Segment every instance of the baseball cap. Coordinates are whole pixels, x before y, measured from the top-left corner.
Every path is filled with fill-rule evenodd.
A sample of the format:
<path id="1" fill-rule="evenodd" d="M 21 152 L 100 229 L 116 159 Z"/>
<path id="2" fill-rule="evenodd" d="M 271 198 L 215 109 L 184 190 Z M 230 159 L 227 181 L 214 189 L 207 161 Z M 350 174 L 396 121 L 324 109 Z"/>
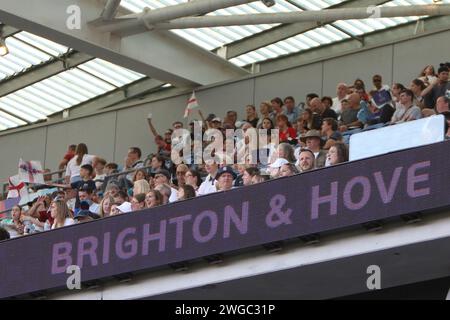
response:
<path id="1" fill-rule="evenodd" d="M 278 158 L 275 162 L 269 165 L 270 168 L 279 168 L 284 165 L 289 163 L 290 162 L 283 158 Z"/>
<path id="2" fill-rule="evenodd" d="M 122 203 L 119 207 L 118 205 L 117 208 L 121 213 L 127 213 L 132 211 L 131 204 L 130 202 L 126 202 Z"/>
<path id="3" fill-rule="evenodd" d="M 164 175 L 164 177 L 165 175 L 167 179 L 170 180 L 171 176 L 168 170 L 164 169 L 159 169 L 154 172 L 155 175 L 160 174 Z"/>
<path id="4" fill-rule="evenodd" d="M 218 117 L 216 117 L 212 119 L 211 122 L 222 122 L 222 120 Z"/>
<path id="5" fill-rule="evenodd" d="M 236 174 L 233 169 L 229 166 L 225 166 L 220 168 L 219 169 L 216 175 L 215 179 L 218 180 L 221 175 L 225 173 L 230 173 L 233 177 L 233 179 L 236 179 Z"/>

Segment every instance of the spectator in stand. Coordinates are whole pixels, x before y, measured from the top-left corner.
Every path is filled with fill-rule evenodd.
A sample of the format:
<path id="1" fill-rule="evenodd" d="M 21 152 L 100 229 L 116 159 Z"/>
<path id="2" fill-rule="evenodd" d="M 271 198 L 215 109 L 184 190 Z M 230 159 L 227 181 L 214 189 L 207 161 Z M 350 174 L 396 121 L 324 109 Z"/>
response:
<path id="1" fill-rule="evenodd" d="M 338 116 L 335 110 L 331 109 L 333 102 L 332 98 L 327 96 L 323 96 L 321 100 L 322 106 L 322 111 L 320 115 L 322 119 L 327 118 L 333 118 L 337 120 Z"/>
<path id="2" fill-rule="evenodd" d="M 25 230 L 25 225 L 22 220 L 22 210 L 20 206 L 16 205 L 14 205 L 11 210 L 11 215 L 12 219 L 3 220 L 2 222 L 0 219 L 0 225 L 4 227 L 5 227 L 8 232 L 11 239 L 14 238 L 19 237 L 23 235 Z"/>
<path id="3" fill-rule="evenodd" d="M 271 178 L 267 175 L 256 175 L 252 177 L 252 185 L 255 184 L 261 183 L 269 180 Z"/>
<path id="4" fill-rule="evenodd" d="M 120 188 L 116 182 L 112 181 L 110 182 L 109 182 L 105 189 L 105 196 L 109 194 L 110 195 L 114 197 L 117 195 L 120 190 Z"/>
<path id="5" fill-rule="evenodd" d="M 114 198 L 112 195 L 108 195 L 104 197 L 100 203 L 98 214 L 102 218 L 110 216 L 111 212 L 111 208 L 114 203 Z"/>
<path id="6" fill-rule="evenodd" d="M 327 150 L 336 143 L 340 141 L 342 141 L 342 135 L 338 130 L 338 123 L 335 119 L 331 118 L 325 118 L 323 121 L 321 133 L 323 138 L 324 137 L 325 137 L 324 142 L 325 140 L 325 143 L 323 147 L 324 150 Z"/>
<path id="7" fill-rule="evenodd" d="M 354 88 L 363 88 L 365 91 L 366 87 L 364 81 L 358 78 L 354 81 L 353 87 L 354 85 Z"/>
<path id="8" fill-rule="evenodd" d="M 160 191 L 156 190 L 152 190 L 148 192 L 145 197 L 145 206 L 146 208 L 150 208 L 158 206 L 163 204 L 164 202 L 164 198 Z"/>
<path id="9" fill-rule="evenodd" d="M 24 213 L 22 218 L 23 222 L 28 221 L 32 224 L 30 233 L 44 231 L 44 226 L 46 221 L 49 220 L 51 225 L 53 223 L 53 219 L 50 214 L 49 209 L 52 200 L 51 200 L 50 196 L 41 196 L 35 199 L 34 203 L 28 211 Z"/>
<path id="10" fill-rule="evenodd" d="M 249 123 L 254 127 L 256 128 L 259 121 L 255 106 L 251 105 L 247 105 L 246 108 L 246 114 L 247 116 L 245 120 L 243 120 Z"/>
<path id="11" fill-rule="evenodd" d="M 424 99 L 422 95 L 423 91 L 426 87 L 423 81 L 419 79 L 415 79 L 411 81 L 410 86 L 410 90 L 413 92 L 414 96 L 414 104 L 423 109 L 425 108 Z"/>
<path id="12" fill-rule="evenodd" d="M 86 208 L 90 211 L 97 214 L 99 210 L 99 204 L 95 203 L 92 198 L 93 198 L 93 190 L 88 187 L 87 188 L 83 188 L 78 191 L 78 197 L 80 204 L 83 200 L 89 204 L 89 208 Z M 75 212 L 79 211 L 80 205 L 76 205 Z"/>
<path id="13" fill-rule="evenodd" d="M 260 103 L 260 110 L 261 116 L 258 121 L 256 128 L 263 128 L 263 121 L 266 119 L 270 120 L 270 123 L 271 121 L 273 126 L 273 121 L 272 106 L 270 101 L 265 101 Z"/>
<path id="14" fill-rule="evenodd" d="M 150 170 L 153 175 L 156 171 L 163 169 L 167 169 L 165 167 L 165 159 L 163 156 L 159 155 L 154 155 L 151 159 L 151 168 Z"/>
<path id="15" fill-rule="evenodd" d="M 139 169 L 137 170 L 136 170 L 133 176 L 133 183 L 140 180 L 148 180 L 148 175 L 146 170 L 144 169 Z"/>
<path id="16" fill-rule="evenodd" d="M 71 225 L 75 223 L 69 209 L 68 208 L 65 201 L 61 198 L 55 200 L 51 203 L 50 210 L 51 216 L 54 220 L 54 221 L 50 228 L 50 223 L 47 219 L 44 229 L 49 230 L 49 228 L 54 229 Z"/>
<path id="17" fill-rule="evenodd" d="M 275 153 L 277 158 L 281 158 L 285 159 L 290 163 L 295 163 L 296 159 L 294 153 L 294 149 L 292 145 L 287 143 L 281 143 L 278 145 L 277 152 Z"/>
<path id="18" fill-rule="evenodd" d="M 436 104 L 437 100 L 440 96 L 445 96 L 450 97 L 450 91 L 449 72 L 449 68 L 443 64 L 438 70 L 438 78 L 431 82 L 429 86 L 422 92 L 422 96 L 424 97 L 425 101 L 425 106 L 429 108 L 433 108 Z"/>
<path id="19" fill-rule="evenodd" d="M 300 117 L 297 121 L 297 131 L 299 135 L 303 134 L 312 129 L 313 125 L 313 113 L 311 109 L 307 107 L 302 113 Z"/>
<path id="20" fill-rule="evenodd" d="M 289 96 L 284 99 L 284 108 L 283 114 L 287 116 L 288 120 L 291 124 L 295 122 L 299 116 L 299 110 L 296 106 L 295 103 L 295 99 L 291 96 Z"/>
<path id="21" fill-rule="evenodd" d="M 235 178 L 236 180 L 236 175 L 231 166 L 224 166 L 218 170 L 217 174 L 215 178 L 217 181 L 216 187 L 216 191 L 225 191 L 229 190 L 233 188 L 233 182 Z"/>
<path id="22" fill-rule="evenodd" d="M 137 147 L 130 147 L 128 151 L 127 156 L 125 159 L 125 165 L 123 171 L 127 171 L 140 168 L 144 166 L 144 164 L 142 160 L 141 161 L 142 152 L 141 154 L 141 149 Z M 128 174 L 127 174 L 126 178 L 131 182 L 133 181 L 133 177 L 134 173 L 132 172 Z"/>
<path id="23" fill-rule="evenodd" d="M 378 109 L 381 109 L 384 105 L 388 104 L 392 105 L 392 97 L 390 91 L 390 89 L 388 85 L 383 85 L 381 75 L 374 75 L 372 79 L 374 87 L 375 88 L 369 92 L 371 99 Z"/>
<path id="24" fill-rule="evenodd" d="M 171 150 L 171 144 L 168 144 L 162 136 L 159 135 L 155 137 L 154 141 L 158 149 L 157 154 L 163 156 L 167 157 L 170 156 Z"/>
<path id="25" fill-rule="evenodd" d="M 255 176 L 260 174 L 260 170 L 256 167 L 249 167 L 245 169 L 242 178 L 243 182 L 243 186 L 247 186 L 252 184 L 252 178 Z"/>
<path id="26" fill-rule="evenodd" d="M 347 91 L 348 89 L 347 84 L 343 83 L 339 83 L 337 86 L 336 91 L 337 96 L 332 100 L 332 108 L 335 112 L 336 114 L 340 114 L 342 111 L 341 101 L 347 97 Z"/>
<path id="27" fill-rule="evenodd" d="M 315 163 L 314 164 L 315 168 L 320 168 L 325 166 L 326 156 L 327 152 L 321 148 L 323 145 L 323 140 L 321 139 L 321 135 L 319 131 L 315 130 L 309 130 L 305 135 L 301 137 L 302 142 L 306 143 L 306 148 L 310 150 L 314 155 L 315 159 Z"/>
<path id="28" fill-rule="evenodd" d="M 10 235 L 8 231 L 2 227 L 0 227 L 0 241 L 6 240 L 10 239 Z"/>
<path id="29" fill-rule="evenodd" d="M 358 120 L 357 116 L 360 109 L 360 97 L 358 93 L 354 93 L 349 96 L 349 104 L 348 108 L 344 108 L 342 109 L 340 125 L 339 130 L 342 132 L 347 130 L 361 127 L 362 123 Z"/>
<path id="30" fill-rule="evenodd" d="M 159 170 L 155 172 L 155 187 L 162 184 L 166 184 L 170 185 L 170 181 L 171 177 L 169 171 L 168 171 L 164 169 L 159 169 Z M 171 187 L 171 193 L 169 197 L 169 202 L 173 202 L 177 201 L 177 190 Z"/>
<path id="31" fill-rule="evenodd" d="M 397 109 L 392 118 L 391 123 L 393 124 L 420 119 L 422 116 L 421 109 L 413 104 L 414 95 L 412 91 L 408 89 L 404 89 L 400 95 L 400 105 L 401 107 Z"/>
<path id="32" fill-rule="evenodd" d="M 61 161 L 58 166 L 59 171 L 60 170 L 64 170 L 66 167 L 69 161 L 75 156 L 76 148 L 77 146 L 73 144 L 71 146 L 70 144 L 66 153 Z"/>
<path id="33" fill-rule="evenodd" d="M 126 202 L 128 202 L 128 198 L 129 200 L 127 193 L 120 189 L 114 197 L 114 203 L 118 205 L 120 205 Z"/>
<path id="34" fill-rule="evenodd" d="M 216 117 L 211 120 L 211 123 L 209 127 L 211 129 L 220 129 L 222 126 L 222 120 L 218 117 Z"/>
<path id="35" fill-rule="evenodd" d="M 154 191 L 159 191 L 162 195 L 163 196 L 163 200 L 162 204 L 166 204 L 169 203 L 169 199 L 172 193 L 172 189 L 171 189 L 170 185 L 166 184 L 160 184 L 156 186 L 155 187 Z"/>
<path id="36" fill-rule="evenodd" d="M 87 164 L 91 165 L 95 157 L 96 156 L 88 154 L 88 147 L 83 143 L 78 144 L 75 153 L 77 154 L 68 162 L 65 175 L 65 180 L 66 184 L 72 183 L 81 180 L 80 174 L 80 170 L 81 166 Z"/>
<path id="37" fill-rule="evenodd" d="M 304 112 L 304 110 L 309 108 L 310 110 L 311 106 L 311 101 L 315 98 L 320 98 L 318 97 L 320 96 L 315 93 L 308 93 L 306 96 L 306 100 L 304 105 L 302 109 Z"/>
<path id="38" fill-rule="evenodd" d="M 149 192 L 150 190 L 150 186 L 148 182 L 146 180 L 142 179 L 137 181 L 134 184 L 133 191 L 133 195 L 140 194 L 145 194 Z"/>
<path id="39" fill-rule="evenodd" d="M 272 109 L 273 119 L 276 120 L 276 117 L 279 115 L 283 114 L 283 101 L 278 97 L 271 99 Z"/>
<path id="40" fill-rule="evenodd" d="M 96 190 L 96 184 L 93 179 L 92 181 L 93 170 L 94 172 L 92 165 L 88 164 L 87 164 L 80 166 L 80 170 L 79 172 L 81 180 L 79 180 L 70 184 L 70 188 L 78 190 L 83 189 Z M 52 185 L 59 186 L 55 184 L 54 184 Z M 63 185 L 63 187 L 67 187 L 65 186 Z"/>
<path id="41" fill-rule="evenodd" d="M 259 129 L 263 129 L 268 130 L 274 129 L 274 125 L 272 120 L 270 120 L 272 119 L 267 117 L 267 118 L 262 119 L 262 121 L 261 125 Z"/>
<path id="42" fill-rule="evenodd" d="M 444 115 L 445 119 L 445 138 L 446 140 L 450 140 L 450 111 L 446 111 L 441 114 Z"/>
<path id="43" fill-rule="evenodd" d="M 315 130 L 320 130 L 322 123 L 322 119 L 321 115 L 324 111 L 324 109 L 323 105 L 321 101 L 318 97 L 314 98 L 310 101 L 311 108 L 310 106 L 310 108 L 313 113 L 312 116 L 312 126 L 311 128 Z"/>
<path id="44" fill-rule="evenodd" d="M 433 65 L 427 65 L 422 71 L 419 75 L 419 79 L 426 85 L 424 86 L 428 86 L 432 83 L 437 79 L 437 76 Z"/>
<path id="45" fill-rule="evenodd" d="M 185 178 L 186 184 L 191 185 L 197 193 L 202 181 L 202 180 L 199 172 L 195 170 L 191 169 L 189 169 L 185 174 Z"/>
<path id="46" fill-rule="evenodd" d="M 343 143 L 335 143 L 329 150 L 327 154 L 327 166 L 335 165 L 340 163 L 347 162 L 348 160 L 348 150 L 347 146 Z"/>
<path id="47" fill-rule="evenodd" d="M 176 186 L 179 187 L 180 187 L 187 183 L 186 182 L 185 176 L 187 172 L 189 169 L 187 165 L 183 164 L 179 164 L 176 168 Z"/>
<path id="48" fill-rule="evenodd" d="M 190 185 L 185 184 L 178 189 L 178 201 L 196 197 L 196 193 L 194 188 Z"/>
<path id="49" fill-rule="evenodd" d="M 139 193 L 135 195 L 134 195 L 130 202 L 131 204 L 132 211 L 136 211 L 141 210 L 145 208 L 145 203 L 146 193 Z"/>
<path id="50" fill-rule="evenodd" d="M 299 173 L 299 172 L 295 165 L 291 163 L 287 164 L 285 164 L 281 166 L 279 176 L 282 177 L 292 176 Z"/>
<path id="51" fill-rule="evenodd" d="M 299 158 L 296 164 L 297 167 L 300 173 L 303 173 L 315 169 L 315 156 L 313 152 L 311 150 L 307 149 L 302 149 L 299 154 Z"/>
<path id="52" fill-rule="evenodd" d="M 283 158 L 279 158 L 271 164 L 269 166 L 269 172 L 270 178 L 274 179 L 279 177 L 280 175 L 280 170 L 283 165 L 288 164 L 289 164 L 289 161 Z"/>
<path id="53" fill-rule="evenodd" d="M 436 104 L 436 113 L 439 114 L 450 111 L 450 97 L 449 97 L 442 96 L 438 98 Z"/>
<path id="54" fill-rule="evenodd" d="M 208 174 L 205 179 L 200 186 L 198 190 L 198 195 L 202 195 L 211 193 L 216 191 L 215 184 L 216 184 L 216 180 L 215 178 L 217 174 L 218 170 L 218 164 L 214 163 L 207 162 L 205 165 L 205 169 Z"/>
<path id="55" fill-rule="evenodd" d="M 394 83 L 392 86 L 391 90 L 392 96 L 392 100 L 395 104 L 396 106 L 399 102 L 400 104 L 400 95 L 402 91 L 406 89 L 401 83 Z"/>
<path id="56" fill-rule="evenodd" d="M 106 164 L 106 160 L 101 158 L 96 157 L 94 160 L 93 165 L 95 173 L 95 176 L 94 180 L 97 191 L 103 189 L 103 185 L 106 175 L 105 168 Z"/>
<path id="57" fill-rule="evenodd" d="M 105 166 L 105 171 L 106 176 L 116 173 L 118 173 L 118 165 L 115 163 L 107 163 Z"/>
<path id="58" fill-rule="evenodd" d="M 296 130 L 290 126 L 287 116 L 282 114 L 276 117 L 277 127 L 279 130 L 279 143 L 284 142 L 296 144 L 297 135 Z"/>
<path id="59" fill-rule="evenodd" d="M 233 126 L 234 129 L 236 127 L 237 117 L 237 112 L 232 110 L 228 111 L 227 110 L 226 118 L 224 122 L 226 122 Z"/>

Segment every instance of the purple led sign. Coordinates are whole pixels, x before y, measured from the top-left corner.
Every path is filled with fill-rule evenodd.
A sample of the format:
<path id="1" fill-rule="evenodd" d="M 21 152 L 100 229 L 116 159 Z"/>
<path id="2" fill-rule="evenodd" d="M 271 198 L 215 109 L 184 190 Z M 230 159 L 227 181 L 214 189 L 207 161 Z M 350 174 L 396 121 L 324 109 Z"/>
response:
<path id="1" fill-rule="evenodd" d="M 209 195 L 160 207 L 140 211 L 7 241 L 0 243 L 0 298 L 51 288 L 64 287 L 68 276 L 65 272 L 67 266 L 74 264 L 82 268 L 82 281 L 86 281 L 149 268 L 310 234 L 332 230 L 417 211 L 450 206 L 450 141 L 357 161 L 247 187 Z"/>

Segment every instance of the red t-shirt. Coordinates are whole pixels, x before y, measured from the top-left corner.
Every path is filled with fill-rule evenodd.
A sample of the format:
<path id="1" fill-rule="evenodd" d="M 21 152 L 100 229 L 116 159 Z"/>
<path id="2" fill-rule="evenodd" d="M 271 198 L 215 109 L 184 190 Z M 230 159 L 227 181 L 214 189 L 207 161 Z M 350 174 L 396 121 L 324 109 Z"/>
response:
<path id="1" fill-rule="evenodd" d="M 70 151 L 68 152 L 64 155 L 64 159 L 68 161 L 70 161 L 75 155 L 75 153 Z"/>
<path id="2" fill-rule="evenodd" d="M 43 210 L 38 212 L 39 214 L 39 218 L 37 219 L 41 222 L 43 222 L 45 223 L 48 219 L 51 226 L 52 224 L 53 226 L 54 220 L 51 216 L 50 212 L 47 212 L 47 210 Z"/>
<path id="3" fill-rule="evenodd" d="M 291 138 L 293 140 L 295 140 L 297 135 L 296 130 L 293 128 L 292 127 L 288 127 L 286 132 L 279 131 L 279 137 L 280 143 L 283 142 L 287 142 L 290 140 L 287 138 Z"/>

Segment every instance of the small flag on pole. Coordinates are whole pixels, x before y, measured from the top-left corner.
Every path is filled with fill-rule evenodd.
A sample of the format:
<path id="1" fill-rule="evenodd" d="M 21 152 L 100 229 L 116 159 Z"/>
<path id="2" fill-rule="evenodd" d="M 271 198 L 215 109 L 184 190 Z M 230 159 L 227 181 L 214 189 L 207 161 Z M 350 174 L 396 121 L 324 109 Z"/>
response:
<path id="1" fill-rule="evenodd" d="M 19 161 L 19 173 L 18 173 L 20 181 L 31 183 L 44 184 L 43 172 L 42 167 L 40 161 L 23 161 L 21 158 Z"/>
<path id="2" fill-rule="evenodd" d="M 184 118 L 188 117 L 189 113 L 193 110 L 199 108 L 198 100 L 197 99 L 195 95 L 195 94 L 194 90 L 189 100 L 185 110 L 184 117 Z"/>

